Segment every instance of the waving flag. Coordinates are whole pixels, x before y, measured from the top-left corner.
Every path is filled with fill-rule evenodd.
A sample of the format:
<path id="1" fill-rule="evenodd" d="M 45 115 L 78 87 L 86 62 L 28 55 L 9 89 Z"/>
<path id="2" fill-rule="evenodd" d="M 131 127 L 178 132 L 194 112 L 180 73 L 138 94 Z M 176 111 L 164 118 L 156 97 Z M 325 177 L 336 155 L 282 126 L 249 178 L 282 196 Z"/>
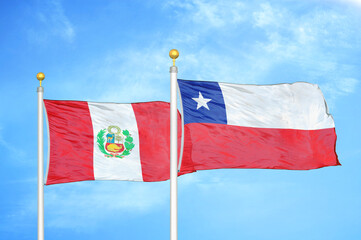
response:
<path id="1" fill-rule="evenodd" d="M 161 102 L 136 103 L 130 104 L 101 103 L 74 101 L 64 101 L 44 100 L 48 119 L 50 143 L 49 148 L 49 157 L 46 185 L 60 183 L 90 180 L 119 180 L 142 181 L 160 181 L 169 179 L 169 156 L 170 109 L 169 103 Z M 193 166 L 186 161 L 181 164 L 189 170 L 181 170 L 179 174 L 193 172 Z M 181 137 L 180 118 L 179 119 L 179 142 Z"/>
<path id="2" fill-rule="evenodd" d="M 302 82 L 291 84 L 265 85 L 241 85 L 213 82 L 178 80 L 181 96 L 184 115 L 184 144 L 183 161 L 187 162 L 192 161 L 196 170 L 227 168 L 252 168 L 304 170 L 336 165 L 340 165 L 335 151 L 336 137 L 334 122 L 332 116 L 328 113 L 327 106 L 322 93 L 317 85 Z"/>

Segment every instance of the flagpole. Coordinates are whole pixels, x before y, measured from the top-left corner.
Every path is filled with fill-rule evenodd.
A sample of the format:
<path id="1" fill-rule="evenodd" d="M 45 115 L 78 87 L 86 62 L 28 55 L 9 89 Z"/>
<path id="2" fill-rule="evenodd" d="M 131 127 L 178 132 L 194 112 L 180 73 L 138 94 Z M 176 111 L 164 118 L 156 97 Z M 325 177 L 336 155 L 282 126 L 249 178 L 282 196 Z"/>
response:
<path id="1" fill-rule="evenodd" d="M 177 153 L 177 75 L 178 69 L 175 65 L 175 59 L 179 56 L 179 52 L 175 49 L 169 51 L 169 55 L 173 60 L 173 66 L 170 67 L 170 79 L 171 83 L 170 100 L 170 158 L 170 240 L 177 240 L 178 235 L 177 232 L 177 179 L 178 174 Z"/>
<path id="2" fill-rule="evenodd" d="M 38 240 L 44 240 L 44 193 L 43 172 L 44 155 L 43 150 L 43 94 L 44 90 L 41 84 L 45 77 L 45 75 L 41 72 L 39 72 L 36 77 L 40 81 L 40 85 L 37 89 L 38 97 Z"/>

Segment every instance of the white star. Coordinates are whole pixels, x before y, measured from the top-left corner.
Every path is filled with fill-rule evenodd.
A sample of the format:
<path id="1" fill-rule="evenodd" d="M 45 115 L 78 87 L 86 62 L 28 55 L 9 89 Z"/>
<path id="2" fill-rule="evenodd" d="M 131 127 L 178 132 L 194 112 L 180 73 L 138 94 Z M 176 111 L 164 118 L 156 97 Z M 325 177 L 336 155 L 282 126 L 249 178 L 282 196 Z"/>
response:
<path id="1" fill-rule="evenodd" d="M 200 91 L 199 93 L 199 97 L 197 98 L 192 98 L 193 100 L 197 102 L 197 110 L 202 107 L 204 107 L 209 110 L 210 110 L 207 104 L 208 102 L 212 100 L 213 99 L 209 99 L 203 98 L 203 97 Z"/>

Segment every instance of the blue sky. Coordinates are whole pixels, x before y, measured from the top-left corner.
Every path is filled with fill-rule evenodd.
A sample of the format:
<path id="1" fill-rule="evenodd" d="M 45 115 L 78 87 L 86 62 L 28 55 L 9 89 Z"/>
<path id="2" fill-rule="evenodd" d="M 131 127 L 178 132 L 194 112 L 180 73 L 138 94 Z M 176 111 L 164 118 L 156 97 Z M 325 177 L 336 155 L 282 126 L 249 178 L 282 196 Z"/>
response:
<path id="1" fill-rule="evenodd" d="M 181 52 L 177 62 L 180 78 L 254 84 L 270 84 L 287 82 L 306 81 L 319 84 L 324 94 L 335 121 L 338 138 L 337 151 L 342 166 L 308 171 L 264 170 L 251 169 L 202 171 L 179 178 L 179 239 L 205 239 L 209 240 L 230 239 L 296 239 L 361 239 L 361 156 L 360 137 L 361 43 L 361 0 L 292 1 L 288 0 L 262 1 L 218 1 L 196 0 L 174 1 L 23 1 L 0 1 L 0 70 L 1 74 L 0 143 L 0 239 L 35 239 L 37 232 L 37 140 L 36 72 L 43 71 L 47 77 L 43 83 L 46 98 L 120 102 L 133 102 L 158 100 L 169 101 L 169 49 L 176 48 Z M 96 181 L 56 185 L 45 187 L 45 239 L 169 239 L 169 182 L 149 183 Z"/>

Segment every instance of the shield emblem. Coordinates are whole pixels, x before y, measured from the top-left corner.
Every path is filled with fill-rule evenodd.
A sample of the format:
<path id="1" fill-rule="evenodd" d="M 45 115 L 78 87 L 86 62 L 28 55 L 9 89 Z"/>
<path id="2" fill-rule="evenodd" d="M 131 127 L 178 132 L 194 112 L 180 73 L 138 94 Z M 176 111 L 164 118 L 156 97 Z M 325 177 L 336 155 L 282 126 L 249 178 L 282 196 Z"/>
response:
<path id="1" fill-rule="evenodd" d="M 118 126 L 112 125 L 105 129 L 100 129 L 97 135 L 96 141 L 99 149 L 101 153 L 103 153 L 105 157 L 110 158 L 123 158 L 131 154 L 132 150 L 135 146 L 133 142 L 133 138 L 130 133 L 127 129 L 121 130 Z"/>

